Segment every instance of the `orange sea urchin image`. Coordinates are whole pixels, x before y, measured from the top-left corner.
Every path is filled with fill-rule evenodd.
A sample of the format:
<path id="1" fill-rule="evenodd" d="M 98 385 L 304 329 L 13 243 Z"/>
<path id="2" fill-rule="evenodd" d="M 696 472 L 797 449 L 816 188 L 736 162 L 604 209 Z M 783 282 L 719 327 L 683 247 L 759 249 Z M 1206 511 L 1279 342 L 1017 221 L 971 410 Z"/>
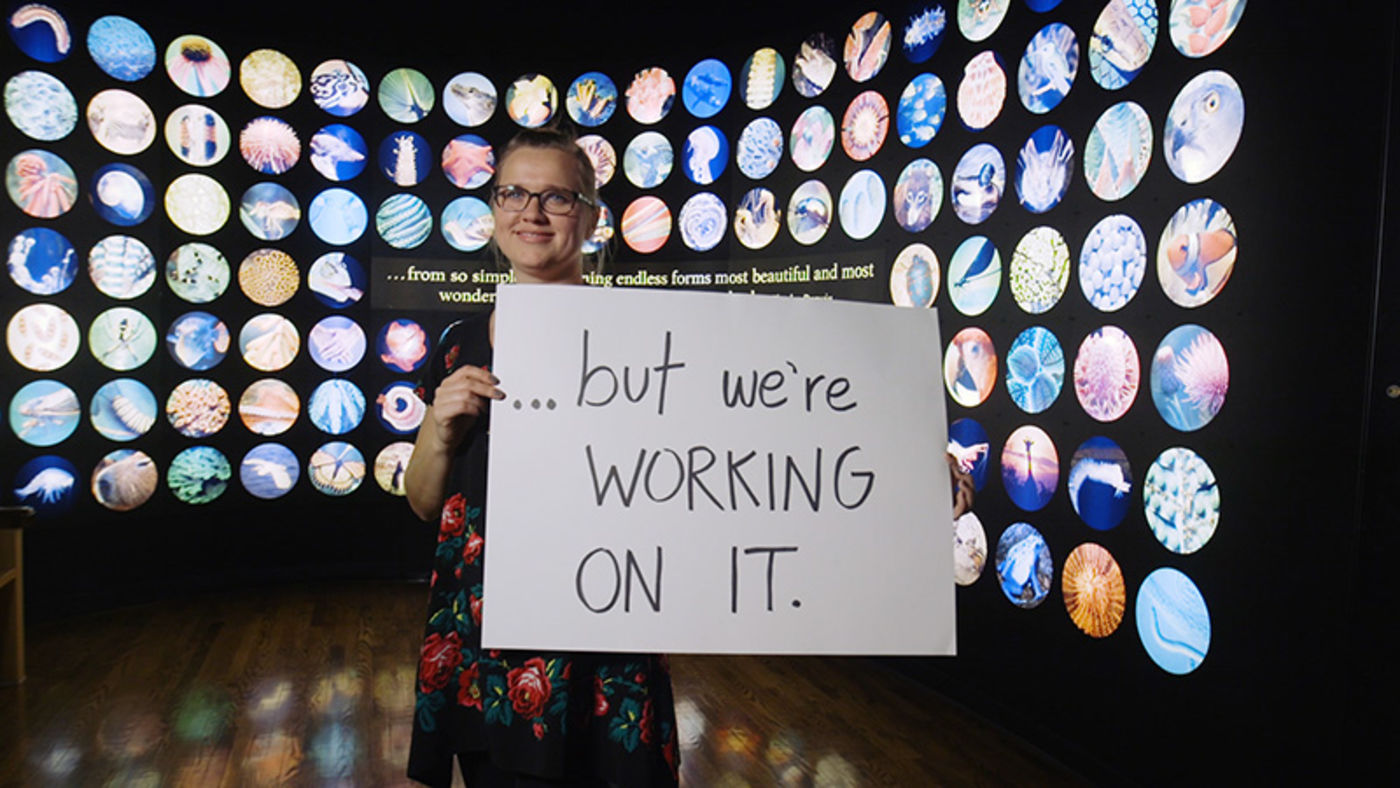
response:
<path id="1" fill-rule="evenodd" d="M 1124 615 L 1126 596 L 1124 577 L 1116 561 L 1106 548 L 1094 543 L 1084 543 L 1075 548 L 1066 559 L 1062 575 L 1062 588 L 1066 609 L 1075 625 L 1092 637 L 1099 638 L 1106 637 L 1117 629 Z"/>

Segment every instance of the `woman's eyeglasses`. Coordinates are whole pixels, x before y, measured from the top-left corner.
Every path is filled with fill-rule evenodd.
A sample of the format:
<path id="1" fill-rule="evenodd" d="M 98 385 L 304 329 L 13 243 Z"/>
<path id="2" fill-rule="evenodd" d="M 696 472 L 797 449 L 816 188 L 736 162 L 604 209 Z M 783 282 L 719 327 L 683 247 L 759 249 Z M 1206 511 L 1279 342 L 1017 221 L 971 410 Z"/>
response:
<path id="1" fill-rule="evenodd" d="M 501 210 L 512 213 L 524 211 L 532 199 L 538 198 L 542 210 L 547 213 L 557 215 L 566 215 L 572 213 L 580 201 L 592 207 L 595 202 L 581 193 L 565 190 L 549 189 L 539 192 L 531 192 L 521 187 L 508 185 L 496 187 L 492 194 L 492 200 L 495 206 Z"/>

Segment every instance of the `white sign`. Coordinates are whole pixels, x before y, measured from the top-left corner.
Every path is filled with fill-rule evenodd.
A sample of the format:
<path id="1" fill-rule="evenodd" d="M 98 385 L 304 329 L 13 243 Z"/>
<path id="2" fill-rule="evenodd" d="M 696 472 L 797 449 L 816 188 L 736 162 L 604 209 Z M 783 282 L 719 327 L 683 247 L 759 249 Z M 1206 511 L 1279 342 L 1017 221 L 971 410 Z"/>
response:
<path id="1" fill-rule="evenodd" d="M 700 653 L 924 655 L 955 653 L 952 505 L 945 451 L 947 434 L 937 318 L 932 310 L 776 297 L 513 284 L 499 288 L 493 366 L 507 399 L 492 404 L 482 642 L 492 648 Z"/>

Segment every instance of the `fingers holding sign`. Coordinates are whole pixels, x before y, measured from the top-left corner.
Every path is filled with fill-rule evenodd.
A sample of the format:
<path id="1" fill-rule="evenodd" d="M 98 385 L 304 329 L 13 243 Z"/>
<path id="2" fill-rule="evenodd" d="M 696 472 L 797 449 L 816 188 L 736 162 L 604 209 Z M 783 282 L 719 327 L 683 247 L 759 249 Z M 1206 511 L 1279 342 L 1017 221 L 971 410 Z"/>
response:
<path id="1" fill-rule="evenodd" d="M 445 378 L 435 391 L 433 404 L 429 411 L 437 437 L 447 446 L 454 447 L 460 443 L 480 416 L 486 412 L 490 400 L 504 399 L 505 395 L 497 386 L 500 380 L 484 368 L 468 365 L 464 365 Z"/>

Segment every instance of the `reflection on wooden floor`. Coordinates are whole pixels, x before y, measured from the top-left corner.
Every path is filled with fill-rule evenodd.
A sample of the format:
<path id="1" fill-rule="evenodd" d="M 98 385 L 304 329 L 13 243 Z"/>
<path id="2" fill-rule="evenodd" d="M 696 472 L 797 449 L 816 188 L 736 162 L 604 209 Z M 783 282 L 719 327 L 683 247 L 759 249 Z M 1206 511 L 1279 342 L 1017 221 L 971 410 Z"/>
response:
<path id="1" fill-rule="evenodd" d="M 268 589 L 171 601 L 32 626 L 27 683 L 0 690 L 0 786 L 259 786 L 264 785 L 401 786 L 413 711 L 416 657 L 427 597 L 424 586 L 364 583 Z M 673 662 L 682 747 L 682 783 L 689 786 L 1076 785 L 1083 781 L 909 680 L 864 659 L 678 656 Z"/>

